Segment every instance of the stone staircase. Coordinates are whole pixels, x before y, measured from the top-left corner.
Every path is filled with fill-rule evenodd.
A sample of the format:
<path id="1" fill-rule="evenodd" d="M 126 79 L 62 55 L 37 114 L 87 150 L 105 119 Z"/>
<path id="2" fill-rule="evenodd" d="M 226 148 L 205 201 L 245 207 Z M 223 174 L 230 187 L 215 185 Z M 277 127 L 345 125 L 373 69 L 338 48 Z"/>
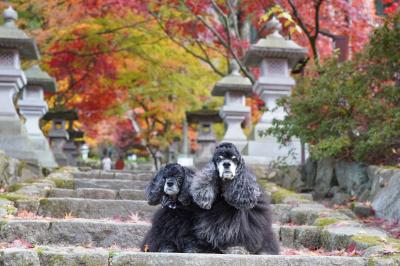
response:
<path id="1" fill-rule="evenodd" d="M 363 257 L 289 255 L 269 256 L 243 255 L 156 253 L 143 253 L 139 251 L 139 245 L 150 225 L 149 221 L 156 207 L 147 205 L 144 196 L 144 189 L 153 175 L 152 171 L 107 172 L 91 170 L 84 172 L 71 172 L 72 178 L 51 180 L 59 187 L 51 187 L 45 198 L 26 198 L 14 200 L 21 215 L 8 216 L 1 218 L 0 240 L 0 265 L 153 265 L 299 265 L 370 265 L 371 260 Z M 309 199 L 309 195 L 290 195 L 275 200 L 273 206 L 275 223 L 274 228 L 285 246 L 293 248 L 309 247 L 315 244 L 321 246 L 321 236 L 323 228 L 313 225 L 318 218 L 314 213 L 324 212 L 323 206 L 318 206 Z M 349 219 L 346 215 L 335 213 L 328 217 L 344 220 Z M 303 212 L 299 208 L 299 201 L 305 206 Z M 298 225 L 287 224 L 294 222 Z M 57 178 L 63 174 L 59 173 Z"/>

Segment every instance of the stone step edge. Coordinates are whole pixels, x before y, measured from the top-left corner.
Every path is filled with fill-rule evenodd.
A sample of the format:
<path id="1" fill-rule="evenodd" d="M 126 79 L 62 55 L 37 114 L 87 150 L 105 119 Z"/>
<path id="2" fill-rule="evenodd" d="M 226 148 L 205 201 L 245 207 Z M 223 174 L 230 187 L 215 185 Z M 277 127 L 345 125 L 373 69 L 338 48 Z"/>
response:
<path id="1" fill-rule="evenodd" d="M 47 194 L 47 198 L 73 198 L 96 199 L 103 199 L 126 200 L 145 200 L 146 198 L 144 189 L 117 189 L 95 188 L 84 188 L 72 189 L 56 188 L 52 188 Z"/>
<path id="2" fill-rule="evenodd" d="M 68 265 L 82 264 L 90 266 L 93 265 L 99 266 L 138 265 L 166 265 L 170 264 L 179 265 L 240 265 L 244 266 L 257 265 L 317 265 L 321 266 L 330 265 L 341 265 L 364 266 L 368 266 L 368 259 L 359 257 L 316 256 L 301 256 L 297 255 L 293 256 L 281 255 L 253 255 L 209 254 L 160 253 L 147 253 L 131 251 L 122 251 L 98 248 L 94 249 L 89 248 L 50 246 L 37 246 L 31 249 L 15 248 L 10 248 L 0 249 L 1 259 L 5 265 L 23 265 L 28 262 L 32 265 L 45 265 L 50 262 Z"/>

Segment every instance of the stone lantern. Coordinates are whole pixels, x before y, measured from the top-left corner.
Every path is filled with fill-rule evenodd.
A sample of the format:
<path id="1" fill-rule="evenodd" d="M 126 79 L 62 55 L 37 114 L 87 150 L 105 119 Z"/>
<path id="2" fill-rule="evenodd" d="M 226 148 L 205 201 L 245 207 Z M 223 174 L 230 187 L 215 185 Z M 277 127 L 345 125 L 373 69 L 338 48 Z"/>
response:
<path id="1" fill-rule="evenodd" d="M 3 15 L 5 23 L 0 28 L 0 149 L 5 151 L 7 155 L 20 159 L 35 162 L 37 162 L 37 157 L 33 151 L 33 148 L 30 142 L 14 105 L 14 98 L 18 91 L 22 89 L 26 83 L 26 77 L 20 66 L 22 59 L 34 60 L 39 59 L 39 53 L 35 41 L 16 27 L 15 22 L 18 17 L 17 13 L 10 7 L 4 11 Z"/>
<path id="2" fill-rule="evenodd" d="M 50 77 L 46 72 L 42 71 L 38 65 L 36 65 L 25 71 L 25 73 L 27 80 L 27 84 L 23 90 L 21 98 L 18 103 L 20 113 L 25 117 L 25 127 L 27 131 L 28 137 L 32 144 L 35 152 L 39 161 L 42 166 L 52 168 L 58 166 L 55 160 L 47 139 L 45 137 L 39 126 L 39 121 L 44 114 L 48 111 L 48 106 L 44 98 L 44 91 L 52 93 L 56 92 L 56 84 L 53 78 Z"/>
<path id="3" fill-rule="evenodd" d="M 70 138 L 67 129 L 67 121 L 75 120 L 78 118 L 76 112 L 70 111 L 53 111 L 47 113 L 43 118 L 44 120 L 48 120 L 52 122 L 52 126 L 48 134 L 50 141 L 50 146 L 52 150 L 56 160 L 59 165 L 62 166 L 68 165 L 69 161 L 69 158 L 64 148 L 67 142 Z"/>
<path id="4" fill-rule="evenodd" d="M 272 33 L 265 38 L 260 39 L 256 44 L 252 45 L 245 55 L 244 63 L 250 67 L 260 67 L 260 74 L 258 79 L 253 87 L 253 91 L 263 99 L 267 110 L 262 116 L 259 122 L 255 127 L 254 132 L 253 141 L 249 141 L 247 149 L 248 155 L 253 156 L 262 156 L 268 158 L 268 162 L 278 159 L 278 157 L 287 157 L 290 152 L 296 159 L 287 161 L 292 164 L 300 163 L 301 147 L 299 140 L 293 139 L 283 147 L 273 136 L 260 136 L 260 131 L 262 132 L 271 127 L 274 119 L 280 120 L 284 118 L 286 114 L 283 108 L 277 108 L 277 101 L 282 97 L 291 95 L 291 88 L 295 85 L 295 81 L 290 75 L 292 67 L 307 55 L 307 49 L 300 46 L 290 40 L 285 39 L 279 32 L 282 26 L 274 16 L 266 25 L 271 29 Z"/>
<path id="5" fill-rule="evenodd" d="M 252 84 L 249 79 L 241 76 L 239 72 L 239 65 L 234 61 L 230 65 L 231 73 L 216 83 L 211 93 L 214 96 L 224 96 L 224 104 L 219 113 L 221 118 L 223 119 L 226 126 L 226 131 L 223 140 L 225 142 L 230 142 L 235 144 L 241 152 L 247 144 L 247 138 L 242 129 L 241 125 L 244 120 L 250 116 L 250 107 L 245 105 L 246 96 L 252 93 Z"/>
<path id="6" fill-rule="evenodd" d="M 199 111 L 187 112 L 186 115 L 188 123 L 198 123 L 197 135 L 197 139 L 198 149 L 195 156 L 195 164 L 197 167 L 201 167 L 209 161 L 213 154 L 217 143 L 215 135 L 213 131 L 212 126 L 214 123 L 223 121 L 219 116 L 218 111 L 210 110 L 197 110 Z"/>

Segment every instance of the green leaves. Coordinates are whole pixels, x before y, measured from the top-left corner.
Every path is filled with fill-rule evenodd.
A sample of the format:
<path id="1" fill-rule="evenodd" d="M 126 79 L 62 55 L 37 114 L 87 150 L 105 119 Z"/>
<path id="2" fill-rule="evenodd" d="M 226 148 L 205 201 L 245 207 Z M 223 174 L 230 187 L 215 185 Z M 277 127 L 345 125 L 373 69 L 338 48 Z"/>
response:
<path id="1" fill-rule="evenodd" d="M 316 158 L 332 157 L 375 163 L 398 164 L 398 155 L 392 151 L 400 148 L 400 89 L 399 84 L 396 80 L 400 72 L 400 55 L 398 43 L 400 37 L 399 14 L 386 22 L 384 26 L 375 31 L 365 52 L 352 61 L 339 63 L 335 58 L 327 61 L 322 65 L 311 69 L 304 78 L 299 80 L 292 96 L 280 101 L 279 105 L 285 107 L 289 115 L 282 121 L 274 121 L 274 127 L 267 132 L 275 135 L 283 142 L 294 135 L 309 144 L 312 156 Z"/>

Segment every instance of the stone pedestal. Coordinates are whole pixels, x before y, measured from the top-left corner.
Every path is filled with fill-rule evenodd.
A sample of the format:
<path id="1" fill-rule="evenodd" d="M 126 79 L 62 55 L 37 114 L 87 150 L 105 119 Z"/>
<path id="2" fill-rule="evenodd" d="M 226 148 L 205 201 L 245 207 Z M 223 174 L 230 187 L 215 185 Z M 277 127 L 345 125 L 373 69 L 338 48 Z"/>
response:
<path id="1" fill-rule="evenodd" d="M 251 81 L 247 78 L 242 77 L 239 72 L 239 67 L 234 60 L 230 65 L 231 73 L 216 83 L 212 91 L 212 96 L 224 96 L 224 104 L 219 113 L 225 124 L 226 128 L 225 134 L 222 142 L 230 142 L 236 145 L 240 152 L 247 144 L 247 138 L 242 129 L 242 122 L 250 117 L 250 107 L 246 106 L 246 95 L 250 95 L 252 86 Z"/>
<path id="2" fill-rule="evenodd" d="M 279 32 L 282 25 L 274 18 L 268 23 L 273 32 L 264 39 L 261 39 L 255 44 L 250 47 L 245 57 L 245 64 L 249 66 L 256 66 L 260 67 L 260 75 L 252 90 L 264 100 L 267 111 L 262 116 L 260 120 L 255 127 L 252 134 L 252 138 L 245 149 L 245 151 L 249 157 L 264 157 L 268 162 L 275 161 L 281 161 L 285 159 L 286 163 L 293 164 L 299 164 L 301 161 L 301 144 L 299 140 L 293 139 L 283 145 L 278 142 L 275 137 L 266 135 L 266 130 L 272 127 L 273 120 L 283 120 L 286 114 L 283 108 L 277 106 L 277 101 L 284 96 L 289 96 L 291 92 L 291 88 L 295 85 L 295 81 L 290 77 L 291 68 L 301 59 L 307 54 L 307 49 L 299 46 L 292 41 L 284 39 Z"/>
<path id="3" fill-rule="evenodd" d="M 36 157 L 33 151 L 33 148 L 27 136 L 26 130 L 25 130 L 13 104 L 15 95 L 26 83 L 26 78 L 22 70 L 19 69 L 19 56 L 17 52 L 12 50 L 6 51 L 1 49 L 0 54 L 0 65 L 3 69 L 0 68 L 0 149 L 5 151 L 8 156 L 23 160 L 26 160 L 35 163 L 37 162 Z M 7 63 L 11 63 L 8 66 Z"/>
<path id="4" fill-rule="evenodd" d="M 79 142 L 82 142 L 83 140 L 84 133 L 82 131 L 74 130 L 72 126 L 73 122 L 71 119 L 69 122 L 69 129 L 67 130 L 69 137 L 69 138 L 64 146 L 64 153 L 65 153 L 67 157 L 68 165 L 73 166 L 77 166 L 77 162 L 79 158 L 80 154 L 80 149 Z"/>
<path id="5" fill-rule="evenodd" d="M 53 168 L 58 166 L 55 160 L 49 144 L 39 126 L 39 121 L 48 110 L 47 104 L 44 100 L 44 90 L 51 92 L 55 92 L 55 81 L 51 78 L 37 66 L 35 66 L 25 71 L 27 79 L 27 86 L 23 90 L 22 96 L 18 103 L 20 112 L 25 117 L 25 126 L 29 139 L 33 146 L 34 152 L 41 165 L 44 167 Z"/>
<path id="6" fill-rule="evenodd" d="M 64 152 L 66 155 L 67 161 L 67 165 L 72 166 L 77 166 L 77 160 L 80 154 L 77 146 L 72 139 L 68 139 L 63 148 Z"/>

